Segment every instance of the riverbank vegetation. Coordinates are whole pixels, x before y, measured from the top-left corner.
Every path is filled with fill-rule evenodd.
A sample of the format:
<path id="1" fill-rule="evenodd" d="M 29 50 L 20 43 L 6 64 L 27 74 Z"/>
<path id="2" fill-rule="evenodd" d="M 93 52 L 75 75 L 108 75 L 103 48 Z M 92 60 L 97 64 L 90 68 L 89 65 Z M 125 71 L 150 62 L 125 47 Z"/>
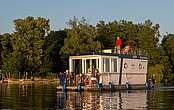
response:
<path id="1" fill-rule="evenodd" d="M 118 21 L 112 21 L 106 22 L 101 20 L 95 25 L 89 24 L 85 18 L 79 19 L 75 17 L 69 20 L 67 28 L 60 30 L 51 30 L 50 27 L 49 20 L 41 17 L 36 18 L 29 16 L 29 17 L 14 20 L 15 30 L 11 33 L 4 33 L 1 37 L 1 47 L 0 51 L 1 55 L 0 66 L 3 74 L 6 75 L 11 74 L 11 76 L 17 76 L 21 78 L 27 74 L 31 79 L 36 75 L 40 76 L 45 77 L 50 74 L 57 74 L 63 71 L 67 68 L 67 62 L 61 58 L 66 54 L 85 52 L 98 52 L 104 49 L 115 48 L 115 38 L 114 34 L 119 33 L 123 41 L 122 49 L 127 45 L 131 46 L 135 50 L 137 50 L 145 55 L 149 57 L 148 77 L 154 78 L 157 83 L 173 83 L 174 77 L 174 34 L 170 33 L 166 33 L 166 35 L 161 36 L 159 31 L 160 25 L 158 24 L 153 24 L 151 20 L 147 20 L 143 23 L 136 24 L 131 21 L 122 20 Z"/>

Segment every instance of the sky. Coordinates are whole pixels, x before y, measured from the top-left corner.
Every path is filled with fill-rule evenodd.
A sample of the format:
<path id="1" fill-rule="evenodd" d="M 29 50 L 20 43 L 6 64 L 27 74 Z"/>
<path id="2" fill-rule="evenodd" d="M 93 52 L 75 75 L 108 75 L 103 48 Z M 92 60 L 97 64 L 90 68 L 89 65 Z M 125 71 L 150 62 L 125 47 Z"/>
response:
<path id="1" fill-rule="evenodd" d="M 155 24 L 159 24 L 160 26 L 160 30 L 161 34 L 172 33 L 174 33 L 174 0 L 0 0 L 0 32 L 1 34 L 6 33 L 10 33 L 16 30 L 13 21 L 13 20 L 26 18 L 28 16 L 39 17 L 43 17 L 50 20 L 50 22 L 51 30 L 55 30 L 55 31 L 66 28 L 68 27 L 67 22 L 75 16 L 76 17 L 80 19 L 80 18 L 85 17 L 87 20 L 89 24 L 96 25 L 97 21 L 104 20 L 105 22 L 117 20 L 116 21 L 122 20 L 133 21 L 133 23 L 144 23 L 144 21 L 149 19 Z"/>

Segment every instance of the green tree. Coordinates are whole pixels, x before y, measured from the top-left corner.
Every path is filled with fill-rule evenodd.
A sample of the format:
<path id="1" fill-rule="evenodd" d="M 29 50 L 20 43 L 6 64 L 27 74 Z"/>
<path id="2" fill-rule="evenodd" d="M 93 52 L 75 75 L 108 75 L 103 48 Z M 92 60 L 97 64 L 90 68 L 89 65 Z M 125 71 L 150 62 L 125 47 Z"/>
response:
<path id="1" fill-rule="evenodd" d="M 133 48 L 134 52 L 133 54 L 143 55 L 147 55 L 149 58 L 149 68 L 148 72 L 151 77 L 154 73 L 158 79 L 157 78 L 157 82 L 160 82 L 163 78 L 163 73 L 166 67 L 167 62 L 167 57 L 163 56 L 164 53 L 162 49 L 160 48 L 159 41 L 160 36 L 159 31 L 159 24 L 154 24 L 149 20 L 145 21 L 144 23 L 138 24 L 134 24 L 134 23 L 130 21 L 120 20 L 121 21 L 116 22 L 118 21 L 109 22 L 107 25 L 104 21 L 100 21 L 97 25 L 97 31 L 99 36 L 99 41 L 103 44 L 104 48 L 114 48 L 115 44 L 115 39 L 113 36 L 114 33 L 118 34 L 115 37 L 119 35 L 121 38 L 123 42 L 122 48 L 123 48 L 127 45 L 131 46 Z M 159 67 L 157 70 L 156 67 Z"/>
<path id="2" fill-rule="evenodd" d="M 48 34 L 49 35 L 45 37 L 44 44 L 44 63 L 43 67 L 45 71 L 54 72 L 62 71 L 61 70 L 61 62 L 62 64 L 61 59 L 60 50 L 63 46 L 64 44 L 64 40 L 67 36 L 67 34 L 66 30 L 62 30 L 58 31 L 52 31 Z"/>
<path id="3" fill-rule="evenodd" d="M 114 39 L 115 41 L 114 36 L 113 32 L 112 34 L 111 31 L 110 26 L 103 21 L 99 21 L 99 24 L 98 22 L 96 26 L 97 34 L 97 38 L 100 42 L 102 45 L 102 49 L 105 49 L 114 48 L 115 44 Z"/>
<path id="4" fill-rule="evenodd" d="M 12 44 L 11 35 L 8 33 L 6 33 L 2 35 L 1 38 L 1 42 L 2 50 L 3 50 L 1 54 L 2 58 L 2 64 L 3 62 L 2 67 L 3 72 L 8 73 L 9 72 L 13 72 L 13 66 L 11 56 L 12 58 Z"/>
<path id="5" fill-rule="evenodd" d="M 16 30 L 12 35 L 12 46 L 13 48 L 12 57 L 14 65 L 15 65 L 16 71 L 21 72 L 27 71 L 32 72 L 36 72 L 36 71 L 40 72 L 42 70 L 40 70 L 43 63 L 43 51 L 44 39 L 45 35 L 49 32 L 50 28 L 49 24 L 49 20 L 39 17 L 35 19 L 34 17 L 26 17 L 28 18 L 14 20 L 15 26 L 15 30 Z"/>
<path id="6" fill-rule="evenodd" d="M 99 21 L 99 23 L 97 23 L 96 27 L 98 34 L 99 41 L 103 44 L 104 48 L 114 48 L 115 44 L 115 37 L 120 36 L 123 42 L 122 48 L 123 48 L 127 45 L 128 45 L 135 49 L 138 48 L 142 48 L 140 49 L 145 50 L 148 55 L 151 55 L 151 53 L 150 49 L 155 49 L 155 51 L 157 50 L 158 46 L 159 36 L 160 38 L 159 31 L 159 25 L 157 24 L 153 25 L 153 23 L 149 20 L 145 21 L 145 23 L 143 24 L 133 24 L 133 22 L 129 21 L 121 20 L 118 22 L 116 21 L 110 22 L 107 24 L 103 21 Z M 113 35 L 116 33 L 116 36 Z"/>
<path id="7" fill-rule="evenodd" d="M 164 72 L 165 76 L 165 79 L 163 80 L 168 80 L 164 82 L 169 82 L 173 81 L 174 77 L 174 65 L 173 67 L 174 63 L 174 43 L 173 45 L 174 39 L 174 34 L 168 34 L 166 35 L 165 35 L 162 41 L 162 44 L 161 45 L 164 51 L 164 55 L 167 59 L 166 63 L 167 61 L 167 63 L 165 67 L 167 67 Z"/>
<path id="8" fill-rule="evenodd" d="M 1 67 L 3 63 L 2 58 L 2 54 L 3 50 L 1 42 L 2 42 L 2 36 L 0 32 L 0 56 L 1 54 L 0 59 L 0 67 Z"/>
<path id="9" fill-rule="evenodd" d="M 69 24 L 71 28 L 67 31 L 67 38 L 65 38 L 64 45 L 65 46 L 61 49 L 61 53 L 68 54 L 72 53 L 87 52 L 95 52 L 101 50 L 102 45 L 101 44 L 97 39 L 97 33 L 95 27 L 92 27 L 94 26 L 88 24 L 84 18 L 81 19 L 83 20 L 78 20 L 77 18 L 73 18 L 75 19 L 69 21 Z"/>

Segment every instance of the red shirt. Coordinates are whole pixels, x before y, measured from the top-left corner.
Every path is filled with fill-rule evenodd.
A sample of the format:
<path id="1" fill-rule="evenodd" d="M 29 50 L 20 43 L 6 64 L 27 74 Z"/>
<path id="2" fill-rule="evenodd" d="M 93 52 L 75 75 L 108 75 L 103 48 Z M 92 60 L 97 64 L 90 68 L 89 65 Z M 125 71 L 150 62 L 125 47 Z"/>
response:
<path id="1" fill-rule="evenodd" d="M 117 37 L 116 44 L 116 46 L 121 46 L 122 45 L 122 41 L 120 37 Z"/>

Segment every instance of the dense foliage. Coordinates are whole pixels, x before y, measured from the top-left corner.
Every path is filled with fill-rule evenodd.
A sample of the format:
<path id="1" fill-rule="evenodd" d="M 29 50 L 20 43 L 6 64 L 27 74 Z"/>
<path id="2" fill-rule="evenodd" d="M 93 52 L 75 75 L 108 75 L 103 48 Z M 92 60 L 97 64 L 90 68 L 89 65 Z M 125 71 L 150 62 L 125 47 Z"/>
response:
<path id="1" fill-rule="evenodd" d="M 55 73 L 61 71 L 61 67 L 60 66 L 62 65 L 61 62 L 62 64 L 61 59 L 61 54 L 59 54 L 61 49 L 64 44 L 64 40 L 67 36 L 67 34 L 66 30 L 62 30 L 58 31 L 52 31 L 45 37 L 44 44 L 44 60 L 43 67 L 45 72 L 53 72 Z"/>
<path id="2" fill-rule="evenodd" d="M 68 54 L 72 53 L 87 52 L 94 52 L 100 50 L 101 50 L 101 44 L 97 39 L 97 32 L 95 28 L 91 25 L 87 24 L 86 20 L 83 18 L 80 22 L 77 18 L 73 18 L 75 19 L 69 21 L 69 24 L 71 29 L 68 30 L 67 34 L 67 38 L 65 38 L 64 46 L 62 47 L 61 52 L 61 53 Z"/>
<path id="3" fill-rule="evenodd" d="M 134 50 L 135 53 L 146 55 L 149 57 L 149 62 L 148 77 L 153 77 L 157 83 L 166 83 L 171 82 L 174 78 L 174 42 L 174 34 L 169 34 L 162 36 L 162 42 L 159 42 L 160 36 L 159 28 L 160 28 L 159 24 L 154 24 L 149 20 L 145 21 L 144 23 L 136 24 L 130 21 L 120 20 L 122 21 L 111 21 L 107 23 L 104 21 L 99 21 L 96 26 L 89 24 L 85 18 L 80 19 L 80 20 L 75 17 L 68 22 L 69 28 L 63 30 L 55 31 L 50 31 L 49 20 L 40 17 L 36 18 L 32 17 L 25 17 L 27 18 L 14 20 L 15 27 L 15 31 L 10 34 L 8 33 L 1 35 L 1 53 L 2 59 L 1 68 L 4 73 L 10 73 L 15 74 L 27 72 L 32 73 L 46 73 L 50 72 L 57 73 L 61 70 L 62 63 L 61 59 L 62 55 L 67 54 L 73 53 L 88 52 L 97 52 L 103 49 L 114 48 L 115 46 L 115 35 L 119 35 L 123 41 L 122 49 L 127 45 L 131 46 Z"/>

